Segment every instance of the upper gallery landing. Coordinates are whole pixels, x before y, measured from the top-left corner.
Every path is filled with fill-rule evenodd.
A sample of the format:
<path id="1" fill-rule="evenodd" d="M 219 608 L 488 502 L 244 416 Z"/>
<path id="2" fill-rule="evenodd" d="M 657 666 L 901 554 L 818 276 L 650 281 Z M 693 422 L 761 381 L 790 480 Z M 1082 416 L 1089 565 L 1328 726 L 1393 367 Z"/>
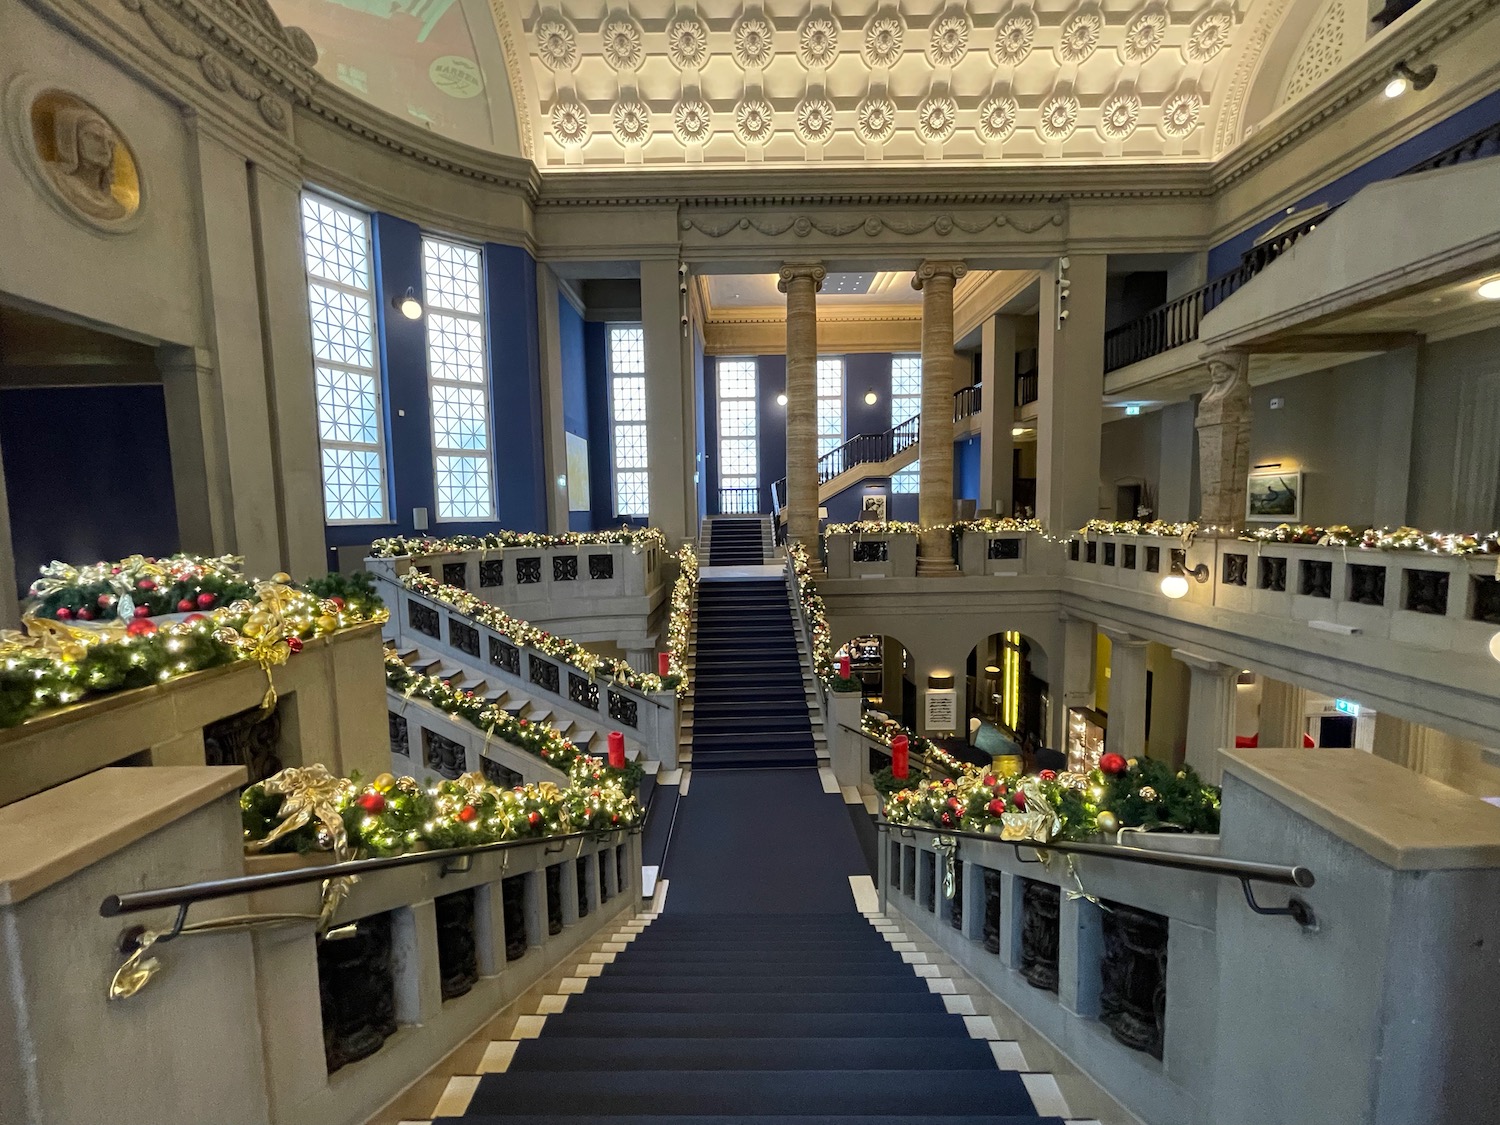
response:
<path id="1" fill-rule="evenodd" d="M 527 157 L 543 168 L 901 163 L 1204 161 L 1229 150 L 1259 122 L 1313 89 L 1362 50 L 1370 32 L 1366 3 L 1350 0 L 1021 0 L 994 5 L 905 0 L 487 0 L 271 0 L 284 23 L 306 29 L 318 47 L 320 74 L 388 112 L 478 148 Z"/>

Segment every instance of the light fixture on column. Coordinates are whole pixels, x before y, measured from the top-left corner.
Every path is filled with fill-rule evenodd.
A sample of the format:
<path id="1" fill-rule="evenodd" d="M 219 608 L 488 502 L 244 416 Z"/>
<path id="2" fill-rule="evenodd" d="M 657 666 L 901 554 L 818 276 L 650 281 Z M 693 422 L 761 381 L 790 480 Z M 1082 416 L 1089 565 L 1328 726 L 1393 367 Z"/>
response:
<path id="1" fill-rule="evenodd" d="M 1409 66 L 1404 59 L 1395 63 L 1394 74 L 1384 87 L 1384 93 L 1387 98 L 1393 99 L 1405 93 L 1408 88 L 1420 91 L 1431 85 L 1436 76 L 1437 68 L 1434 63 L 1418 70 Z"/>
<path id="2" fill-rule="evenodd" d="M 1500 277 L 1494 277 L 1480 284 L 1476 292 L 1480 298 L 1488 300 L 1500 300 Z"/>
<path id="3" fill-rule="evenodd" d="M 1491 638 L 1488 644 L 1488 650 L 1490 654 L 1495 660 L 1500 661 L 1500 632 L 1496 632 Z"/>
<path id="4" fill-rule="evenodd" d="M 421 302 L 415 295 L 414 288 L 408 287 L 403 295 L 393 298 L 393 305 L 403 316 L 410 320 L 416 320 L 421 318 L 424 310 Z"/>
<path id="5" fill-rule="evenodd" d="M 1066 272 L 1070 265 L 1070 258 L 1063 256 L 1058 259 L 1058 264 L 1055 277 L 1056 297 L 1056 327 L 1061 329 L 1070 315 L 1066 304 L 1071 287 L 1071 283 L 1066 276 Z"/>
<path id="6" fill-rule="evenodd" d="M 785 407 L 788 402 L 788 397 L 786 393 L 782 392 L 777 395 L 776 401 L 779 406 Z"/>
<path id="7" fill-rule="evenodd" d="M 868 405 L 873 406 L 878 400 L 878 396 L 874 389 L 868 389 L 864 397 L 864 402 Z"/>
<path id="8" fill-rule="evenodd" d="M 1208 581 L 1210 574 L 1208 566 L 1201 563 L 1190 570 L 1179 566 L 1174 566 L 1172 572 L 1163 578 L 1160 584 L 1161 593 L 1174 600 L 1184 597 L 1189 591 L 1188 576 L 1194 577 L 1200 584 Z"/>

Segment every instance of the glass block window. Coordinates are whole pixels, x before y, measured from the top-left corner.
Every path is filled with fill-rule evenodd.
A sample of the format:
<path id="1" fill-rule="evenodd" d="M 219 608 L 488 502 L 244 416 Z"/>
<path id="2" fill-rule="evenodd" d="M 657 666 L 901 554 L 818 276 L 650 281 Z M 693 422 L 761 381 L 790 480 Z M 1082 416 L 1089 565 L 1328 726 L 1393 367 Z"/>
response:
<path id="1" fill-rule="evenodd" d="M 721 489 L 759 489 L 757 367 L 755 359 L 720 359 L 717 365 L 719 428 L 719 479 Z"/>
<path id="2" fill-rule="evenodd" d="M 311 321 L 325 516 L 328 523 L 370 522 L 387 520 L 387 474 L 376 327 L 369 216 L 308 193 L 302 197 L 302 232 Z"/>
<path id="3" fill-rule="evenodd" d="M 921 355 L 897 355 L 892 357 L 892 425 L 897 426 L 910 419 L 921 414 Z"/>
<path id="4" fill-rule="evenodd" d="M 891 489 L 894 494 L 915 494 L 919 493 L 920 480 L 919 475 L 919 462 L 913 462 L 912 464 L 900 470 L 891 477 Z"/>
<path id="5" fill-rule="evenodd" d="M 616 513 L 621 516 L 649 516 L 649 483 L 646 426 L 646 407 L 643 328 L 636 324 L 614 324 L 608 330 L 608 352 L 612 425 L 612 448 Z"/>
<path id="6" fill-rule="evenodd" d="M 820 458 L 843 444 L 844 386 L 844 357 L 820 357 L 817 362 L 817 390 L 818 454 Z"/>
<path id="7" fill-rule="evenodd" d="M 494 518 L 493 480 L 488 393 L 488 371 L 484 316 L 484 287 L 481 251 L 476 247 L 425 236 L 422 241 L 424 295 L 426 308 L 428 375 L 433 434 L 438 520 L 486 520 Z"/>

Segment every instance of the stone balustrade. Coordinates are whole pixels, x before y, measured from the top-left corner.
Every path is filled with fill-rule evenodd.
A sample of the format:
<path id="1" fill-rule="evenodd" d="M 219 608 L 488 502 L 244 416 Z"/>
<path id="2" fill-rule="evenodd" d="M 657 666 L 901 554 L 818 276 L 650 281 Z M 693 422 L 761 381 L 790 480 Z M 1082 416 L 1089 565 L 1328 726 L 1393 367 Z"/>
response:
<path id="1" fill-rule="evenodd" d="M 492 686 L 508 687 L 583 726 L 599 731 L 619 730 L 625 737 L 627 748 L 672 767 L 676 763 L 679 709 L 675 691 L 648 692 L 599 676 L 548 653 L 521 644 L 433 598 L 404 588 L 399 582 L 377 581 L 377 586 L 392 615 L 387 629 L 400 649 L 411 645 L 470 671 Z"/>
<path id="2" fill-rule="evenodd" d="M 364 873 L 341 905 L 326 939 L 317 936 L 312 919 L 293 917 L 269 928 L 186 934 L 149 950 L 164 966 L 134 998 L 106 1000 L 106 988 L 121 962 L 119 935 L 130 924 L 169 931 L 172 909 L 106 919 L 99 907 L 106 895 L 307 865 L 296 855 L 244 857 L 238 794 L 244 769 L 199 767 L 105 768 L 0 810 L 0 952 L 8 964 L 0 1070 L 14 1078 L 16 1118 L 43 1125 L 113 1122 L 359 1125 L 560 966 L 583 959 L 579 951 L 640 906 L 640 836 L 621 831 L 478 854 L 462 871 L 433 862 Z M 189 923 L 247 914 L 317 915 L 320 883 L 310 883 L 196 905 Z"/>
<path id="3" fill-rule="evenodd" d="M 935 836 L 891 825 L 879 844 L 882 911 L 903 917 L 1058 1047 L 1128 1109 L 1159 1124 L 1353 1125 L 1374 1120 L 1410 1125 L 1485 1118 L 1499 1066 L 1488 1046 L 1500 1021 L 1487 999 L 1500 981 L 1495 959 L 1483 952 L 1500 934 L 1500 810 L 1356 750 L 1267 750 L 1228 751 L 1220 837 L 1125 834 L 1124 844 L 1311 868 L 1317 885 L 1291 892 L 1313 910 L 1312 926 L 1252 912 L 1235 878 L 1055 852 L 1038 864 L 1034 850 L 989 840 L 955 839 L 954 898 L 943 894 L 948 855 Z M 1287 888 L 1260 883 L 1253 888 L 1261 906 L 1287 904 Z"/>
<path id="4" fill-rule="evenodd" d="M 884 532 L 871 530 L 826 536 L 827 574 L 829 578 L 915 577 L 917 533 L 905 531 Z M 1024 573 L 1049 573 L 1056 569 L 1048 552 L 1050 545 L 1025 532 L 1004 532 L 990 533 L 969 531 L 957 537 L 955 556 L 961 574 L 967 576 L 991 575 L 1012 576 Z M 1032 557 L 1032 538 L 1037 540 L 1038 556 Z"/>
<path id="5" fill-rule="evenodd" d="M 479 772 L 494 784 L 504 787 L 547 780 L 564 787 L 568 782 L 566 770 L 549 764 L 539 756 L 479 729 L 424 700 L 388 692 L 391 772 L 398 776 L 414 776 L 425 785 L 445 779 L 453 780 L 465 773 Z M 587 748 L 600 756 L 605 752 L 602 743 Z"/>

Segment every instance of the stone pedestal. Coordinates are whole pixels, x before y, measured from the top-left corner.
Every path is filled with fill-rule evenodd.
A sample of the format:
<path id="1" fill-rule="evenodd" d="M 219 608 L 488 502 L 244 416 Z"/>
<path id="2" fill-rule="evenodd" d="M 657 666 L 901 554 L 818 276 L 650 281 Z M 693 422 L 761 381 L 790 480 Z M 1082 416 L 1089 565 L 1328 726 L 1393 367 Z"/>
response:
<path id="1" fill-rule="evenodd" d="M 919 455 L 920 473 L 919 522 L 923 529 L 919 534 L 918 576 L 940 576 L 956 574 L 950 533 L 942 528 L 953 520 L 953 290 L 956 280 L 968 271 L 963 261 L 924 260 L 913 276 L 912 285 L 923 293 L 922 352 L 922 401 Z"/>
<path id="2" fill-rule="evenodd" d="M 1245 518 L 1250 435 L 1250 389 L 1248 379 L 1248 356 L 1238 353 L 1222 352 L 1206 357 L 1213 383 L 1198 404 L 1196 424 L 1198 434 L 1201 500 L 1200 522 L 1211 527 L 1232 529 L 1242 525 Z"/>
<path id="3" fill-rule="evenodd" d="M 792 262 L 782 266 L 777 287 L 787 295 L 787 384 L 786 433 L 788 541 L 801 544 L 808 550 L 809 562 L 815 570 L 820 569 L 818 542 L 818 518 L 819 494 L 817 435 L 817 342 L 816 295 L 827 272 L 819 262 Z"/>

